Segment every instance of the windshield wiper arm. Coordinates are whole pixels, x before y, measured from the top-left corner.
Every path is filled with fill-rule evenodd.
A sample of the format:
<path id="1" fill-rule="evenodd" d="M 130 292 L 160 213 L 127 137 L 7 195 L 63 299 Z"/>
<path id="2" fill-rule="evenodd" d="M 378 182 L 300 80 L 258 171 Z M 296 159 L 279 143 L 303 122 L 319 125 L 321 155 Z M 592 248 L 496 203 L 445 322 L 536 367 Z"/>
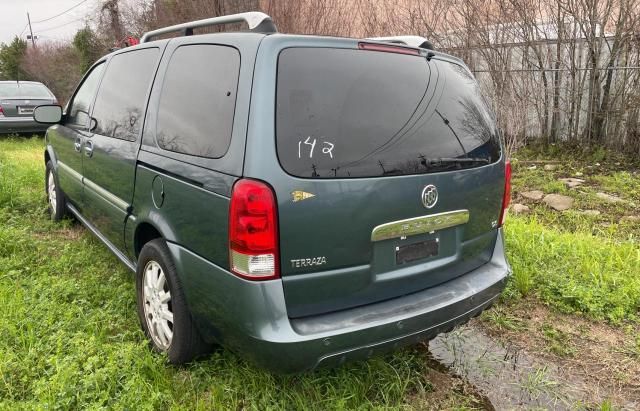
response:
<path id="1" fill-rule="evenodd" d="M 468 153 L 461 141 L 459 137 L 451 125 L 449 119 L 444 116 L 440 113 L 440 111 L 436 109 L 435 111 L 440 117 L 443 121 L 446 126 L 448 127 L 455 137 L 461 148 L 464 154 L 464 155 L 468 157 Z"/>
<path id="2" fill-rule="evenodd" d="M 481 158 L 477 157 L 471 158 L 445 158 L 447 157 L 439 158 L 427 158 L 421 157 L 421 164 L 428 168 L 442 166 L 461 166 L 480 163 L 485 164 L 489 164 L 490 160 L 487 158 Z"/>

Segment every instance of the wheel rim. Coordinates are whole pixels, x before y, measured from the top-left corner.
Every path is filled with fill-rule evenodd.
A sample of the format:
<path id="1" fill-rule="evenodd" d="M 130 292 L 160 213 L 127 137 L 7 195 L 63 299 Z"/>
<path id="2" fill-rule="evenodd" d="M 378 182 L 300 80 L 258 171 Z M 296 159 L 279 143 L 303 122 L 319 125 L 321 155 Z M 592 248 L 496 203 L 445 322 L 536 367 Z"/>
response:
<path id="1" fill-rule="evenodd" d="M 147 328 L 152 339 L 158 348 L 165 351 L 170 347 L 173 336 L 173 316 L 169 286 L 162 268 L 156 261 L 150 260 L 145 267 L 143 277 L 143 293 L 144 311 Z"/>
<path id="2" fill-rule="evenodd" d="M 52 213 L 55 213 L 57 204 L 56 191 L 55 180 L 53 174 L 53 172 L 49 171 L 47 184 L 48 186 L 48 190 L 47 188 L 49 202 L 52 210 Z"/>

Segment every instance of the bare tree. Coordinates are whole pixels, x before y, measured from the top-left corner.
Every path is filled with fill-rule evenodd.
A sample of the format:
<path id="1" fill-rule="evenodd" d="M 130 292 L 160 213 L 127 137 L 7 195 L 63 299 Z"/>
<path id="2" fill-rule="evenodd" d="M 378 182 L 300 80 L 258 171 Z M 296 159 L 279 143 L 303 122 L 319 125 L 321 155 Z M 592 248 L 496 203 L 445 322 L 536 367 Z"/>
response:
<path id="1" fill-rule="evenodd" d="M 251 10 L 261 10 L 271 15 L 281 32 L 306 34 L 358 37 L 410 34 L 425 36 L 439 49 L 462 58 L 476 75 L 497 116 L 499 126 L 511 146 L 515 147 L 533 138 L 542 138 L 544 142 L 569 141 L 602 145 L 640 153 L 640 2 L 633 0 L 437 0 L 186 0 L 178 1 L 156 0 L 104 0 L 97 28 L 100 38 L 119 41 L 126 34 L 138 35 L 156 28 L 202 18 Z M 34 72 L 45 56 L 30 55 L 29 61 Z M 202 32 L 243 29 L 238 25 L 198 30 Z"/>
<path id="2" fill-rule="evenodd" d="M 22 62 L 22 66 L 32 79 L 39 81 L 46 85 L 54 94 L 60 104 L 65 104 L 68 99 L 71 95 L 78 81 L 82 74 L 79 66 L 76 62 L 78 58 L 75 51 L 71 45 L 65 44 L 58 42 L 40 42 L 38 49 L 32 48 L 28 49 L 26 54 Z"/>

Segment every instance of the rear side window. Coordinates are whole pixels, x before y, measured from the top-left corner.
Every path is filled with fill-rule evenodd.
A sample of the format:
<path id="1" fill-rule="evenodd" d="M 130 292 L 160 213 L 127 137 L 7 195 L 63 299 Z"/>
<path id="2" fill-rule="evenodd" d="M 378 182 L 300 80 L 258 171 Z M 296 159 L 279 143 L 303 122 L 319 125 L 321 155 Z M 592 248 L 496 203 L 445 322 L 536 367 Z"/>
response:
<path id="1" fill-rule="evenodd" d="M 288 173 L 296 176 L 318 178 L 339 178 L 416 174 L 484 165 L 498 160 L 500 149 L 494 120 L 472 76 L 462 66 L 432 59 L 429 63 L 425 57 L 365 50 L 314 48 L 288 48 L 280 53 L 278 65 L 276 127 L 277 153 L 282 166 Z"/>
<path id="2" fill-rule="evenodd" d="M 93 111 L 93 115 L 97 123 L 95 133 L 106 136 L 131 141 L 135 141 L 141 130 L 146 103 L 147 93 L 154 75 L 159 53 L 158 48 L 151 48 L 119 54 L 113 57 L 110 62 L 100 86 Z"/>
<path id="3" fill-rule="evenodd" d="M 230 144 L 235 107 L 240 64 L 240 54 L 235 48 L 216 45 L 188 45 L 179 47 L 172 56 L 165 77 L 158 110 L 157 133 L 157 141 L 160 147 L 166 150 L 202 157 L 219 158 L 225 154 Z"/>

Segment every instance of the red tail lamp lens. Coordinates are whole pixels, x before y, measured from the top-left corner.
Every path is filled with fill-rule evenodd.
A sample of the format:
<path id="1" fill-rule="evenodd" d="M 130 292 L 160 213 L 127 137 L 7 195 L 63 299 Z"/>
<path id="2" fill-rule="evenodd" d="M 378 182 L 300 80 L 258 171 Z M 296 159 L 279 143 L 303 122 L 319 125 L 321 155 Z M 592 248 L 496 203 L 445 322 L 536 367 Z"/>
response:
<path id="1" fill-rule="evenodd" d="M 230 267 L 232 272 L 241 277 L 249 279 L 260 280 L 279 278 L 279 262 L 277 207 L 275 196 L 271 188 L 263 182 L 241 178 L 234 186 L 231 198 L 229 228 Z"/>
<path id="2" fill-rule="evenodd" d="M 400 46 L 372 43 L 358 42 L 358 48 L 362 50 L 385 52 L 395 53 L 402 54 L 420 56 L 420 50 Z"/>
<path id="3" fill-rule="evenodd" d="M 502 205 L 502 209 L 500 214 L 498 226 L 502 226 L 504 223 L 505 216 L 511 200 L 511 182 L 512 170 L 510 161 L 507 160 L 505 163 L 505 184 Z"/>

